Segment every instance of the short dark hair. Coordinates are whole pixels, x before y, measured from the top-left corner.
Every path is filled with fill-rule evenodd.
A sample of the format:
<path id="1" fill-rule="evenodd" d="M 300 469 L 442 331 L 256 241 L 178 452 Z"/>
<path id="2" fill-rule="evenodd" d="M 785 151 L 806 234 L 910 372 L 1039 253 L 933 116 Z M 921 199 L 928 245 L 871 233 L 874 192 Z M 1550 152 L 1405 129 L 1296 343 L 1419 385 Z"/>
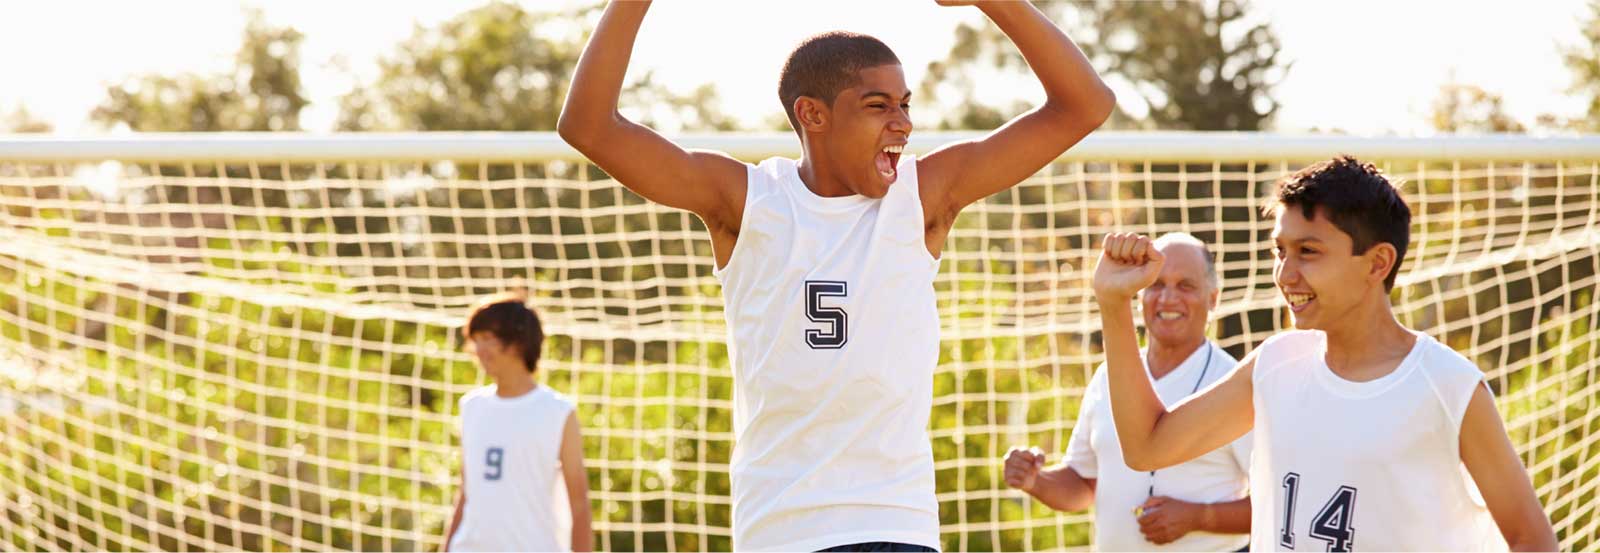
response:
<path id="1" fill-rule="evenodd" d="M 504 344 L 513 345 L 521 355 L 529 372 L 536 371 L 544 336 L 540 322 L 535 312 L 528 306 L 520 295 L 503 293 L 489 296 L 478 303 L 469 311 L 466 323 L 462 330 L 463 338 L 469 340 L 476 332 L 489 332 Z"/>
<path id="2" fill-rule="evenodd" d="M 1408 247 L 1410 230 L 1411 212 L 1397 187 L 1375 166 L 1347 155 L 1340 156 L 1309 166 L 1286 177 L 1279 182 L 1274 200 L 1262 210 L 1275 217 L 1286 207 L 1299 207 L 1307 220 L 1315 220 L 1317 208 L 1322 208 L 1334 225 L 1352 238 L 1354 255 L 1364 254 L 1377 243 L 1390 243 L 1396 250 L 1396 261 L 1384 281 L 1386 289 L 1391 291 Z"/>
<path id="3" fill-rule="evenodd" d="M 791 52 L 781 71 L 778 92 L 789 121 L 798 134 L 800 128 L 794 110 L 794 103 L 799 97 L 804 96 L 822 100 L 830 105 L 841 91 L 860 83 L 859 72 L 864 69 L 889 64 L 900 64 L 899 60 L 890 48 L 878 39 L 867 35 L 842 31 L 834 31 L 815 35 L 804 40 Z"/>

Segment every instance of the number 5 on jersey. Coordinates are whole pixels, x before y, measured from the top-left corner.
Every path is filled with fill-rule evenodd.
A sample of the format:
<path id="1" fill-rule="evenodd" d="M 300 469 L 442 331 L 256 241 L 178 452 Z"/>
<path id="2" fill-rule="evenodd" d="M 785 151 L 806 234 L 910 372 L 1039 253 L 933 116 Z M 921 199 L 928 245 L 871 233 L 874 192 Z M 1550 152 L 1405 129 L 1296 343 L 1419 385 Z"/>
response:
<path id="1" fill-rule="evenodd" d="M 826 307 L 822 305 L 824 298 L 847 296 L 847 283 L 842 281 L 805 280 L 806 315 L 811 322 L 822 324 L 826 328 L 809 328 L 805 330 L 805 341 L 812 349 L 838 349 L 843 347 L 847 341 L 848 333 L 847 313 L 840 307 Z"/>

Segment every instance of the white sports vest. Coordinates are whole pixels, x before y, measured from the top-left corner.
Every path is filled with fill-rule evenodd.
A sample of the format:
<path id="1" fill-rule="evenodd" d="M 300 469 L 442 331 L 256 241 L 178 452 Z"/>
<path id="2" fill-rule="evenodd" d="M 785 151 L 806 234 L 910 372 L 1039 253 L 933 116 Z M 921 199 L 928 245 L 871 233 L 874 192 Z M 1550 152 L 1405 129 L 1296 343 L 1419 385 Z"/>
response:
<path id="1" fill-rule="evenodd" d="M 939 263 L 926 250 L 915 157 L 907 154 L 899 162 L 898 178 L 884 198 L 815 196 L 799 178 L 795 160 L 774 157 L 749 168 L 747 197 L 739 236 L 727 266 L 714 272 L 722 282 L 734 379 L 734 448 L 731 461 L 734 550 L 808 551 L 859 542 L 890 541 L 939 548 L 939 523 L 931 448 L 927 432 L 940 332 L 933 283 Z"/>
<path id="2" fill-rule="evenodd" d="M 575 407 L 568 399 L 542 385 L 516 398 L 497 397 L 494 385 L 473 390 L 461 399 L 462 470 L 465 474 L 466 502 L 461 523 L 451 541 L 450 551 L 559 551 L 570 549 L 570 512 L 559 457 L 564 425 Z"/>
<path id="3" fill-rule="evenodd" d="M 1468 402 L 1484 376 L 1477 367 L 1451 349 L 1418 332 L 1415 347 L 1391 374 L 1368 382 L 1351 382 L 1338 377 L 1325 365 L 1326 335 L 1318 331 L 1293 331 L 1279 334 L 1262 343 L 1254 370 L 1255 442 L 1251 480 L 1253 549 L 1315 551 L 1473 551 L 1506 548 L 1459 459 L 1459 432 Z"/>

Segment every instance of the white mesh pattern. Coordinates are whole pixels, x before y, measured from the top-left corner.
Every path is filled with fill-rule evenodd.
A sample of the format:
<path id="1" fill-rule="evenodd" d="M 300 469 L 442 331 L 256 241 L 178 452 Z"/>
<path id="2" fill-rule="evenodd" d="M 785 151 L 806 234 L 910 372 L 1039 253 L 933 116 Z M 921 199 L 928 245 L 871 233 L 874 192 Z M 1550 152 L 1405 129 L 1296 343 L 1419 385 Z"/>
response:
<path id="1" fill-rule="evenodd" d="M 604 550 L 727 550 L 730 544 L 727 462 L 731 448 L 731 384 L 720 298 L 704 228 L 693 215 L 649 204 L 570 156 L 449 161 L 468 138 L 443 137 L 437 158 L 383 162 L 384 153 L 316 163 L 264 147 L 255 161 L 233 155 L 175 161 L 41 161 L 37 153 L 0 161 L 0 545 L 20 550 L 420 550 L 439 546 L 457 483 L 456 401 L 485 380 L 454 336 L 466 308 L 482 294 L 526 286 L 548 333 L 541 380 L 575 400 L 584 430 L 598 547 Z M 1067 443 L 1087 379 L 1102 357 L 1089 283 L 1099 235 L 1116 230 L 1193 233 L 1213 245 L 1225 288 L 1212 333 L 1238 355 L 1284 326 L 1284 311 L 1272 284 L 1270 221 L 1257 214 L 1275 179 L 1317 158 L 1276 156 L 1271 137 L 1237 137 L 1226 160 L 1190 156 L 1167 136 L 1121 135 L 1111 142 L 1122 154 L 1082 148 L 1016 187 L 966 209 L 949 238 L 936 285 L 944 330 L 931 425 L 946 550 L 1075 549 L 1089 544 L 1091 515 L 1055 513 L 1002 484 L 999 459 L 1011 445 L 1040 445 L 1057 459 Z M 1600 154 L 1564 160 L 1425 157 L 1414 152 L 1450 146 L 1427 143 L 1366 156 L 1402 180 L 1414 213 L 1413 239 L 1396 292 L 1401 320 L 1438 338 L 1482 366 L 1564 550 L 1600 546 L 1600 448 L 1599 305 L 1595 301 L 1600 254 Z"/>

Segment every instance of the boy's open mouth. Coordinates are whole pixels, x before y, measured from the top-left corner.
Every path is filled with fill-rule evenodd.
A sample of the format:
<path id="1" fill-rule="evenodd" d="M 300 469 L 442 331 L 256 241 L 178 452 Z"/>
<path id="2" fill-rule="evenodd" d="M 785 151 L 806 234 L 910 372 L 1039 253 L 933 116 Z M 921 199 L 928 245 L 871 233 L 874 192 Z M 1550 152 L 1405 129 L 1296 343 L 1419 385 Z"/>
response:
<path id="1" fill-rule="evenodd" d="M 894 183 L 897 178 L 897 172 L 898 162 L 903 152 L 904 145 L 885 146 L 875 157 L 875 164 L 878 172 L 888 184 Z"/>

